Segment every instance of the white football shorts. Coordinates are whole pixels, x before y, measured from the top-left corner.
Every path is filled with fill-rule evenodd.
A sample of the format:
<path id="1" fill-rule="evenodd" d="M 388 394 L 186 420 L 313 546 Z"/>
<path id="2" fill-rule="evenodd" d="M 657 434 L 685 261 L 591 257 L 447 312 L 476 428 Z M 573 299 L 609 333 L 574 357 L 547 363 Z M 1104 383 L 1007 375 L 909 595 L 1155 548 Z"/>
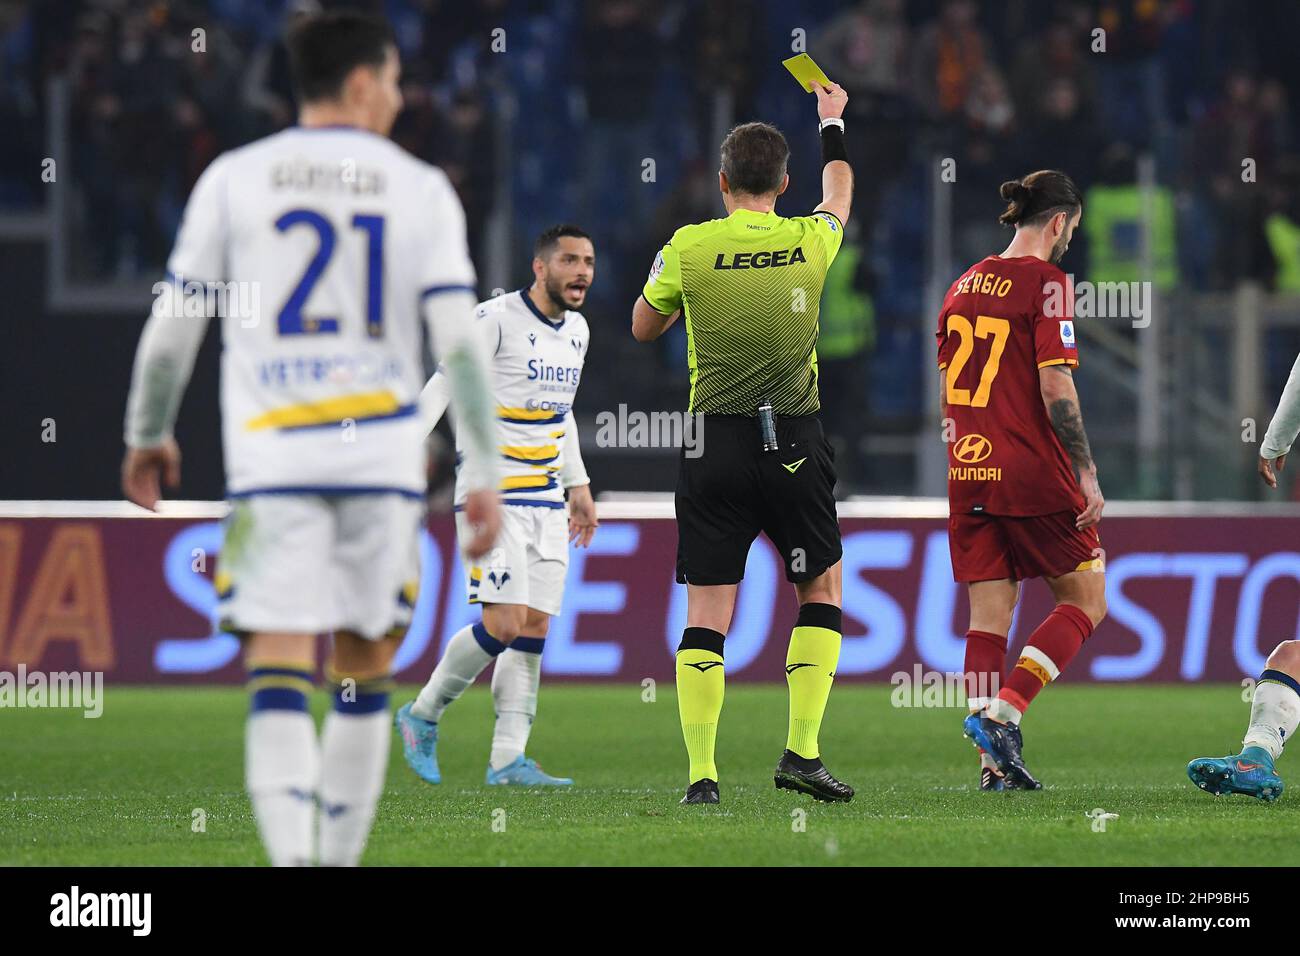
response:
<path id="1" fill-rule="evenodd" d="M 316 633 L 347 630 L 372 641 L 403 632 L 409 625 L 419 586 L 419 534 L 425 518 L 425 501 L 395 493 L 316 494 L 258 494 L 232 500 L 216 572 L 219 627 L 232 632 Z"/>
<path id="2" fill-rule="evenodd" d="M 568 509 L 521 505 L 502 505 L 502 528 L 494 548 L 475 563 L 461 553 L 466 572 L 469 603 L 482 603 L 523 605 L 553 616 L 560 614 L 568 561 Z M 463 544 L 469 532 L 468 523 L 463 513 L 456 514 L 458 540 Z"/>

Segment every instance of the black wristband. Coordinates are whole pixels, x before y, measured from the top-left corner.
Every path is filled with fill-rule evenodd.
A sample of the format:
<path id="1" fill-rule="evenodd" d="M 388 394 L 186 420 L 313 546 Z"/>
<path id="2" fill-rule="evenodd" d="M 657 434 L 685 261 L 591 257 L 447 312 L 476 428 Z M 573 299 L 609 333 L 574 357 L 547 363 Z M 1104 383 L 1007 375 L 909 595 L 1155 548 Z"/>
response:
<path id="1" fill-rule="evenodd" d="M 836 160 L 848 162 L 848 156 L 845 145 L 843 129 L 837 124 L 827 124 L 821 131 L 821 146 L 823 165 Z"/>

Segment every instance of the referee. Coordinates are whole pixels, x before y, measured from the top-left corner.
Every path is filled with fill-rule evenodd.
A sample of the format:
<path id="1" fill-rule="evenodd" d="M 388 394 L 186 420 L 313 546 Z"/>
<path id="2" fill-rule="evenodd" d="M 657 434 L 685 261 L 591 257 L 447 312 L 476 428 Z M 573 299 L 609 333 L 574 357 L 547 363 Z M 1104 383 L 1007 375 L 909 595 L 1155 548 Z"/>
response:
<path id="1" fill-rule="evenodd" d="M 722 144 L 719 184 L 728 217 L 679 228 L 658 255 L 633 313 L 633 336 L 640 342 L 653 341 L 683 315 L 688 337 L 689 413 L 703 415 L 703 455 L 681 458 L 675 501 L 679 535 L 676 578 L 688 588 L 688 619 L 675 659 L 679 709 L 690 765 L 690 784 L 682 803 L 719 803 L 714 746 L 724 693 L 724 644 L 750 545 L 762 531 L 779 551 L 801 608 L 790 640 L 786 668 L 790 699 L 788 740 L 775 772 L 775 785 L 828 801 L 849 801 L 854 789 L 832 777 L 819 758 L 818 734 L 838 659 L 841 637 L 841 543 L 833 490 L 836 481 L 833 454 L 820 425 L 817 366 L 818 306 L 826 273 L 839 248 L 851 203 L 853 179 L 844 144 L 845 91 L 835 84 L 816 90 L 823 158 L 823 200 L 811 215 L 784 219 L 773 208 L 788 184 L 788 145 L 780 130 L 761 122 L 733 128 Z"/>

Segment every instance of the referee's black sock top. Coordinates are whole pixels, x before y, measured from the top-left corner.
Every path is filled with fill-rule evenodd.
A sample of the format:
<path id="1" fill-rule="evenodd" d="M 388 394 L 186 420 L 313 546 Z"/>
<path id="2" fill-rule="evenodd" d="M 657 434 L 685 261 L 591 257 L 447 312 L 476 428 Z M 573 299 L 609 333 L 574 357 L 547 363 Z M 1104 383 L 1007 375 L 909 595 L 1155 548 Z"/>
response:
<path id="1" fill-rule="evenodd" d="M 840 607 L 826 603 L 810 602 L 801 605 L 799 611 L 795 627 L 816 627 L 842 633 L 842 611 Z"/>
<path id="2" fill-rule="evenodd" d="M 712 629 L 701 627 L 686 627 L 677 651 L 696 649 L 709 651 L 722 657 L 725 638 L 723 634 Z"/>

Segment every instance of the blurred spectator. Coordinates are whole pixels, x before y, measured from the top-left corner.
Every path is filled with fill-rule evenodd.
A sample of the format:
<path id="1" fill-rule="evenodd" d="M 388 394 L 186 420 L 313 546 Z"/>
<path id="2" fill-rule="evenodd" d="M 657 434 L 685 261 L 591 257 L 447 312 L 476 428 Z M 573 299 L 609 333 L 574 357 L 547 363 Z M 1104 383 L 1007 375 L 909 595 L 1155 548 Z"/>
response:
<path id="1" fill-rule="evenodd" d="M 994 216 L 999 187 L 1009 176 L 1024 175 L 1017 153 L 1019 146 L 1015 107 L 1003 77 L 992 65 L 983 68 L 971 84 L 961 115 L 962 123 L 957 132 L 955 147 L 957 189 L 954 195 L 958 259 L 975 261 L 988 254 L 989 247 L 1000 242 L 1000 228 Z"/>
<path id="2" fill-rule="evenodd" d="M 754 14 L 752 0 L 714 0 L 690 11 L 690 29 L 683 31 L 686 40 L 696 43 L 691 57 L 692 107 L 696 112 L 699 132 L 705 138 L 712 134 L 713 111 L 717 94 L 723 90 L 730 99 L 733 113 L 738 117 L 750 117 L 759 111 L 755 103 L 754 51 L 761 22 Z"/>
<path id="3" fill-rule="evenodd" d="M 1096 163 L 1103 144 L 1093 117 L 1086 109 L 1083 98 L 1074 80 L 1066 75 L 1046 80 L 1035 102 L 1034 116 L 1025 126 L 1025 132 L 1020 144 L 1022 155 L 1019 164 L 1025 167 L 1025 172 L 1042 168 L 1057 168 L 1068 172 L 1082 188 L 1086 188 L 1097 176 Z"/>
<path id="4" fill-rule="evenodd" d="M 1062 80 L 1070 82 L 1080 114 L 1093 115 L 1096 100 L 1093 66 L 1089 59 L 1089 38 L 1071 19 L 1059 18 L 1050 23 L 1042 33 L 1019 44 L 1012 73 L 1012 89 L 1019 113 L 1032 125 L 1043 113 L 1045 105 L 1043 91 Z"/>
<path id="5" fill-rule="evenodd" d="M 1207 204 L 1212 213 L 1218 251 L 1213 263 L 1215 287 L 1223 288 L 1243 279 L 1265 278 L 1270 264 L 1263 229 L 1263 206 L 1258 179 L 1276 168 L 1278 149 L 1289 137 L 1284 97 L 1277 84 L 1265 83 L 1263 91 L 1257 77 L 1248 69 L 1235 69 L 1226 77 L 1222 94 L 1195 126 L 1188 166 L 1197 183 L 1208 187 Z"/>
<path id="6" fill-rule="evenodd" d="M 856 171 L 855 214 L 870 220 L 874 217 L 883 183 L 897 175 L 906 158 L 914 110 L 907 84 L 911 31 L 905 20 L 902 0 L 862 0 L 827 23 L 814 42 L 818 60 L 830 76 L 849 92 L 846 129 L 847 147 Z"/>
<path id="7" fill-rule="evenodd" d="M 583 220 L 607 223 L 607 252 L 602 258 L 602 294 L 606 296 L 611 285 L 619 286 L 641 267 L 629 270 L 625 258 L 650 211 L 651 194 L 643 177 L 644 161 L 665 162 L 670 156 L 668 148 L 656 149 L 651 136 L 653 125 L 647 97 L 654 95 L 663 51 L 652 20 L 653 6 L 642 0 L 601 0 L 587 3 L 582 43 L 586 56 L 582 80 L 587 119 L 581 139 L 573 143 L 585 182 Z"/>
<path id="8" fill-rule="evenodd" d="M 1165 122 L 1163 81 L 1158 58 L 1161 34 L 1166 20 L 1176 15 L 1176 3 L 1153 0 L 1103 0 L 1097 11 L 1100 28 L 1104 30 L 1105 52 L 1097 54 L 1100 102 L 1110 135 L 1135 145 L 1149 145 L 1157 127 Z"/>
<path id="9" fill-rule="evenodd" d="M 933 122 L 949 120 L 962 111 L 969 98 L 972 86 L 985 67 L 990 55 L 989 42 L 976 22 L 976 6 L 973 0 L 944 0 L 937 18 L 922 28 L 915 47 L 913 63 L 914 93 L 919 106 Z"/>

